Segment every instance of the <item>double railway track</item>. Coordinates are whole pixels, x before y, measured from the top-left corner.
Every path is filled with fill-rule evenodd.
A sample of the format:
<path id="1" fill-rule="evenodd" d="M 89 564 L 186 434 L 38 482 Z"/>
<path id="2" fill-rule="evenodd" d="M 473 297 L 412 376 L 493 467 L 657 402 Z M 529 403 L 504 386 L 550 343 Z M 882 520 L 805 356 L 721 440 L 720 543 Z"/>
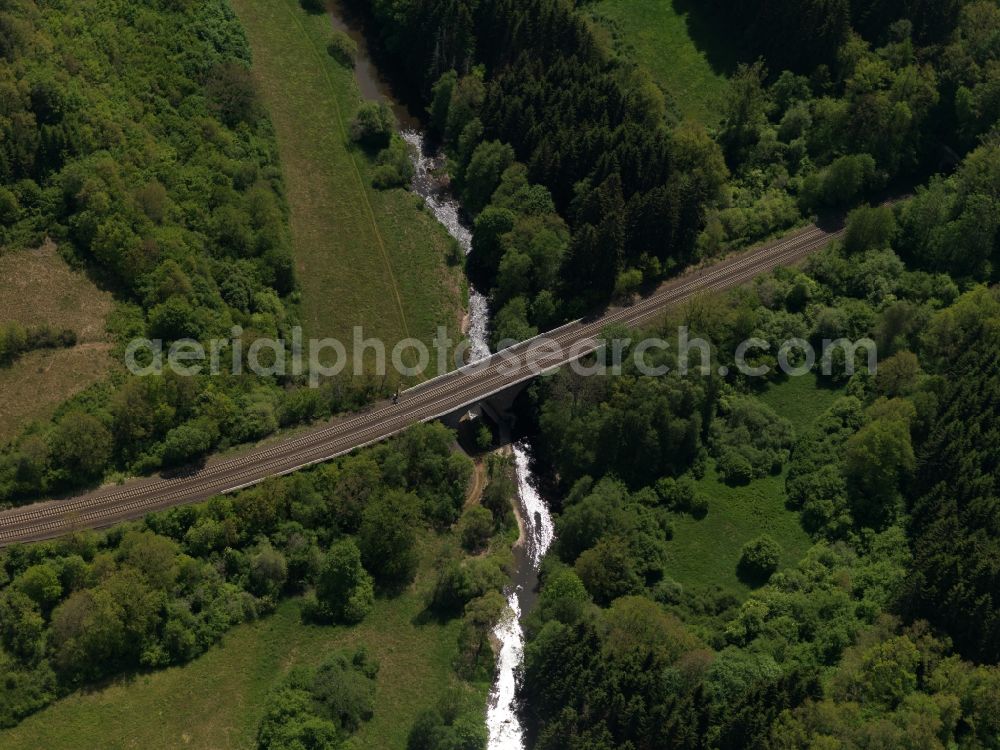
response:
<path id="1" fill-rule="evenodd" d="M 68 499 L 45 501 L 0 512 L 0 546 L 49 539 L 80 529 L 104 527 L 158 510 L 197 501 L 257 484 L 269 477 L 284 475 L 388 438 L 414 424 L 439 418 L 596 350 L 601 331 L 610 324 L 642 325 L 667 309 L 700 295 L 732 288 L 783 265 L 791 265 L 823 247 L 844 232 L 812 226 L 784 238 L 687 273 L 662 285 L 657 291 L 630 306 L 612 310 L 593 320 L 578 320 L 497 353 L 492 356 L 404 391 L 396 404 L 381 402 L 358 414 L 332 420 L 301 435 L 250 450 L 229 458 L 212 460 L 200 468 L 183 475 L 136 480 L 117 487 L 104 488 Z"/>

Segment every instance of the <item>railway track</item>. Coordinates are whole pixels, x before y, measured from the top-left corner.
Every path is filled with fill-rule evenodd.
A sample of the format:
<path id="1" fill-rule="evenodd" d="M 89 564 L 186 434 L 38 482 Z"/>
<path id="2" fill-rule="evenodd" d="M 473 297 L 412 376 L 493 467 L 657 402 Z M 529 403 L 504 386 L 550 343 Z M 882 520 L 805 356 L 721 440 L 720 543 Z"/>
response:
<path id="1" fill-rule="evenodd" d="M 665 283 L 657 291 L 630 306 L 612 310 L 593 320 L 578 320 L 497 353 L 484 360 L 403 391 L 397 404 L 382 402 L 358 414 L 336 419 L 298 436 L 250 450 L 233 457 L 215 460 L 185 475 L 137 480 L 117 487 L 104 488 L 69 499 L 45 501 L 0 512 L 0 546 L 53 538 L 78 529 L 99 528 L 169 507 L 200 501 L 215 495 L 230 492 L 328 460 L 395 435 L 415 423 L 436 419 L 596 350 L 601 331 L 610 324 L 634 326 L 646 323 L 657 315 L 700 294 L 732 288 L 783 265 L 790 265 L 825 246 L 844 230 L 829 231 L 814 225 L 784 238 L 696 270 Z"/>

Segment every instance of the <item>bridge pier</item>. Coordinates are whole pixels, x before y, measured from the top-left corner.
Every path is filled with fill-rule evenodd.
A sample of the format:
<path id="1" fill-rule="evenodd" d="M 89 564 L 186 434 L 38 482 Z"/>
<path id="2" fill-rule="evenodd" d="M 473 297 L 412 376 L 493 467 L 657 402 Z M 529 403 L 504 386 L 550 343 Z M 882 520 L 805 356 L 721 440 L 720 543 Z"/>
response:
<path id="1" fill-rule="evenodd" d="M 486 424 L 493 434 L 497 446 L 505 446 L 511 443 L 516 420 L 512 407 L 516 399 L 529 383 L 529 381 L 515 384 L 499 392 L 440 418 L 441 423 L 457 431 L 459 443 L 465 446 L 476 446 L 476 434 L 481 424 Z"/>

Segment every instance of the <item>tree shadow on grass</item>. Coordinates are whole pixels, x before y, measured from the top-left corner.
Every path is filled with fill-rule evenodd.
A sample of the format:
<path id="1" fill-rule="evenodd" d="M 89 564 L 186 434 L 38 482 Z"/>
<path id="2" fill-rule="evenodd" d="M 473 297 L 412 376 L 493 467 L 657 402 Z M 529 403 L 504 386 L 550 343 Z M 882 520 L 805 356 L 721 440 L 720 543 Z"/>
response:
<path id="1" fill-rule="evenodd" d="M 730 21 L 705 6 L 704 0 L 671 0 L 675 12 L 685 15 L 688 34 L 697 48 L 704 53 L 715 74 L 729 76 L 734 72 L 739 62 L 743 61 L 740 54 L 741 42 L 739 30 L 733 27 Z"/>
<path id="2" fill-rule="evenodd" d="M 768 583 L 773 574 L 773 571 L 763 571 L 754 566 L 746 565 L 741 562 L 737 565 L 737 578 L 743 583 L 752 589 L 756 589 L 761 587 Z"/>
<path id="3" fill-rule="evenodd" d="M 299 0 L 299 3 L 302 9 L 311 15 L 321 15 L 327 13 L 327 4 L 325 0 Z"/>
<path id="4" fill-rule="evenodd" d="M 461 612 L 447 611 L 442 611 L 429 604 L 411 618 L 411 624 L 416 627 L 421 627 L 429 625 L 443 626 L 457 617 L 461 616 Z"/>

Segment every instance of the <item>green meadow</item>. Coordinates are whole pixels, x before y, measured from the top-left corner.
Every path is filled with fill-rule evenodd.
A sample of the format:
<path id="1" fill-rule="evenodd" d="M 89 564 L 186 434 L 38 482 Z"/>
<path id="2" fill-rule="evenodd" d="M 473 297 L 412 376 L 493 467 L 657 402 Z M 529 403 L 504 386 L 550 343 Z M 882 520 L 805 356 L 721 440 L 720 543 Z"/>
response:
<path id="1" fill-rule="evenodd" d="M 674 539 L 669 544 L 668 574 L 684 586 L 705 587 L 717 586 L 742 597 L 751 589 L 737 577 L 737 566 L 743 544 L 764 533 L 773 537 L 782 547 L 781 568 L 794 566 L 813 543 L 800 525 L 798 512 L 785 508 L 785 478 L 788 466 L 779 474 L 757 479 L 744 486 L 728 486 L 717 475 L 714 462 L 710 462 L 704 478 L 697 485 L 698 493 L 709 500 L 708 514 L 699 520 L 683 514 L 674 523 Z M 798 436 L 841 395 L 841 391 L 822 388 L 812 374 L 773 385 L 757 397 L 792 423 Z"/>
<path id="2" fill-rule="evenodd" d="M 685 0 L 601 0 L 590 7 L 590 14 L 608 28 L 630 57 L 646 68 L 668 97 L 670 105 L 680 116 L 697 120 L 708 126 L 718 124 L 719 104 L 726 81 L 726 75 L 735 65 L 735 58 L 726 40 L 699 15 L 699 10 Z"/>
<path id="3" fill-rule="evenodd" d="M 254 59 L 253 68 L 274 125 L 291 214 L 291 227 L 297 271 L 302 290 L 301 314 L 308 336 L 337 338 L 350 343 L 353 325 L 363 325 L 366 335 L 393 342 L 412 336 L 429 342 L 439 324 L 457 334 L 462 314 L 461 268 L 447 264 L 453 241 L 431 215 L 420 208 L 420 200 L 404 189 L 376 190 L 371 186 L 373 163 L 370 155 L 349 141 L 349 124 L 362 101 L 352 71 L 337 63 L 326 51 L 333 29 L 329 16 L 306 13 L 295 0 L 232 0 L 232 4 L 247 33 Z"/>

